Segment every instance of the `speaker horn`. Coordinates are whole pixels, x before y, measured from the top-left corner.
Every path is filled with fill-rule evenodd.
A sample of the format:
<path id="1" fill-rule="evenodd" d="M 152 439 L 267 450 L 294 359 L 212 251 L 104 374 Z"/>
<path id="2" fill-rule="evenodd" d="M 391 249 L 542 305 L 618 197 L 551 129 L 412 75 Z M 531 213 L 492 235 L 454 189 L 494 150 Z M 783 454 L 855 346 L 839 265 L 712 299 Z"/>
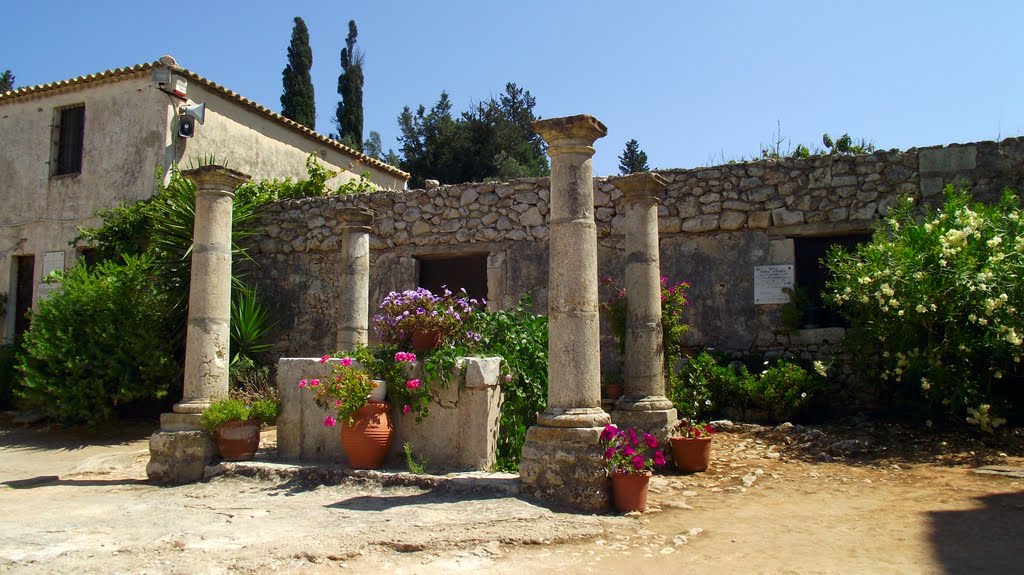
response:
<path id="1" fill-rule="evenodd" d="M 180 108 L 181 115 L 191 117 L 198 121 L 201 126 L 204 122 L 205 114 L 205 103 L 198 103 L 200 104 L 189 105 L 185 105 Z"/>

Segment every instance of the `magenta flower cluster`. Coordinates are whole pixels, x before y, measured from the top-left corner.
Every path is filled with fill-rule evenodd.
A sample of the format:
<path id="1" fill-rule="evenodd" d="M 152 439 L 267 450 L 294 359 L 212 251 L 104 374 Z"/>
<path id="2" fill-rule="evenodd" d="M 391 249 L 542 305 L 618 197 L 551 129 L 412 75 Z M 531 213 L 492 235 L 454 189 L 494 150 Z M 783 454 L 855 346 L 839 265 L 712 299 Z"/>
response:
<path id="1" fill-rule="evenodd" d="M 626 430 L 620 429 L 614 425 L 609 424 L 602 431 L 600 437 L 606 467 L 608 474 L 621 473 L 639 474 L 651 470 L 655 466 L 662 466 L 667 463 L 663 452 L 657 449 L 659 442 L 651 433 L 642 433 L 638 434 L 633 427 Z"/>

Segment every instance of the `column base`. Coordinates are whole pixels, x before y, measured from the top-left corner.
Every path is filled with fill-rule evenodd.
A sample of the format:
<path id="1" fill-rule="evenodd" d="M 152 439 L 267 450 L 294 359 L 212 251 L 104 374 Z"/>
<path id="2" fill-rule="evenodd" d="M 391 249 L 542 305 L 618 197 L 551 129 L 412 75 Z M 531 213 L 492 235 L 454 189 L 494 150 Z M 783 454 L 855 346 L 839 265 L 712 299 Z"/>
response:
<path id="1" fill-rule="evenodd" d="M 678 422 L 676 409 L 641 411 L 622 410 L 617 408 L 611 414 L 613 422 L 620 428 L 627 428 L 631 427 L 637 430 L 652 434 L 662 443 L 666 442 L 673 428 Z"/>
<path id="2" fill-rule="evenodd" d="M 201 414 L 210 406 L 212 402 L 208 400 L 195 400 L 187 402 L 183 401 L 175 404 L 172 409 L 174 413 L 185 414 Z"/>
<path id="3" fill-rule="evenodd" d="M 625 396 L 618 401 L 615 408 L 616 410 L 635 411 L 657 411 L 670 410 L 674 408 L 673 404 L 668 398 L 663 395 L 647 395 L 649 396 L 633 397 Z"/>
<path id="4" fill-rule="evenodd" d="M 209 433 L 199 428 L 199 416 L 194 414 L 164 413 L 161 417 L 161 429 L 153 434 L 150 439 L 150 459 L 146 469 L 148 479 L 159 483 L 174 484 L 195 482 L 203 479 L 205 468 L 218 453 L 215 442 Z"/>
<path id="5" fill-rule="evenodd" d="M 603 427 L 574 428 L 533 426 L 527 432 L 519 468 L 522 493 L 548 503 L 590 513 L 603 513 L 610 509 L 611 486 L 605 472 L 605 463 L 602 457 L 599 439 Z"/>
<path id="6" fill-rule="evenodd" d="M 553 408 L 549 408 L 538 415 L 538 425 L 543 427 L 562 428 L 585 428 L 602 427 L 611 422 L 609 414 L 599 407 Z"/>

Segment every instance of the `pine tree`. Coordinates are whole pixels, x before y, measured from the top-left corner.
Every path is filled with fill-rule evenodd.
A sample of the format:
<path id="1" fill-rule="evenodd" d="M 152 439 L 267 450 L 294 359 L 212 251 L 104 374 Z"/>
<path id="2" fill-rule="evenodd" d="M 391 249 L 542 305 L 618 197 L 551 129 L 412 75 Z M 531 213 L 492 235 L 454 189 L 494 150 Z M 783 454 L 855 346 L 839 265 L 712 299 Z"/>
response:
<path id="1" fill-rule="evenodd" d="M 639 149 L 637 140 L 632 139 L 627 142 L 623 153 L 619 158 L 620 161 L 619 166 L 620 174 L 624 175 L 641 172 L 646 172 L 650 170 L 646 153 Z"/>
<path id="2" fill-rule="evenodd" d="M 399 118 L 402 159 L 398 166 L 411 173 L 410 186 L 419 187 L 426 178 L 452 183 L 548 175 L 549 171 L 544 140 L 532 130 L 531 123 L 537 119 L 533 112 L 535 100 L 528 91 L 508 82 L 502 95 L 476 104 L 457 118 L 453 117 L 449 97 L 443 92 L 439 101 L 429 112 L 422 106 L 414 113 L 407 106 Z"/>
<path id="3" fill-rule="evenodd" d="M 10 69 L 6 69 L 0 77 L 0 93 L 14 89 L 14 80 L 15 78 Z"/>
<path id="4" fill-rule="evenodd" d="M 312 64 L 312 52 L 309 42 L 308 30 L 304 22 L 300 17 L 296 17 L 288 51 L 288 64 L 282 72 L 284 92 L 281 97 L 282 115 L 299 123 L 315 131 L 315 111 L 314 90 L 310 72 Z"/>
<path id="5" fill-rule="evenodd" d="M 383 150 L 383 145 L 381 136 L 378 131 L 371 130 L 366 141 L 364 142 L 363 151 L 366 155 L 383 161 L 385 157 Z"/>
<path id="6" fill-rule="evenodd" d="M 335 121 L 338 132 L 338 139 L 358 150 L 363 150 L 363 109 L 362 102 L 364 78 L 362 69 L 363 61 L 363 53 L 355 45 L 358 33 L 355 21 L 351 20 L 349 24 L 349 31 L 346 40 L 346 47 L 342 49 L 340 58 L 341 62 L 342 72 L 339 76 L 337 90 L 341 98 L 337 106 Z"/>

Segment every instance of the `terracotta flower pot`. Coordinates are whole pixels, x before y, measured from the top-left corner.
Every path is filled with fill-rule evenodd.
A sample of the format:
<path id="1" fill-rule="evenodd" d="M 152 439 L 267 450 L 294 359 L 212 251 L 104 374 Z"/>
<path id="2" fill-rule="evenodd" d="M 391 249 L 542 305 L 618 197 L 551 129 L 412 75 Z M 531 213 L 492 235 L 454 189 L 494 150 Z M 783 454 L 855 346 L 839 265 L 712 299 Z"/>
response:
<path id="1" fill-rule="evenodd" d="M 357 469 L 376 469 L 382 465 L 390 447 L 393 431 L 389 415 L 390 405 L 384 402 L 370 401 L 366 406 L 358 410 L 354 415 L 354 425 L 342 424 L 341 429 L 341 436 L 342 446 L 351 467 Z"/>
<path id="2" fill-rule="evenodd" d="M 438 331 L 414 331 L 412 334 L 412 340 L 411 344 L 414 351 L 420 353 L 428 352 L 438 348 L 441 344 L 443 340 L 443 334 Z"/>
<path id="3" fill-rule="evenodd" d="M 608 399 L 617 399 L 621 396 L 623 392 L 623 388 L 622 384 L 616 384 L 605 384 L 605 392 Z"/>
<path id="4" fill-rule="evenodd" d="M 618 472 L 612 474 L 612 482 L 613 502 L 615 510 L 619 512 L 646 511 L 647 507 L 648 487 L 652 474 L 649 470 L 639 474 L 634 474 Z"/>
<path id="5" fill-rule="evenodd" d="M 221 425 L 217 430 L 215 438 L 222 459 L 229 461 L 243 461 L 252 459 L 259 447 L 260 435 L 260 422 L 255 420 L 246 421 L 232 420 Z"/>
<path id="6" fill-rule="evenodd" d="M 684 472 L 699 472 L 704 471 L 709 467 L 711 443 L 714 437 L 688 438 L 671 437 L 670 440 L 673 456 L 677 469 Z"/>

